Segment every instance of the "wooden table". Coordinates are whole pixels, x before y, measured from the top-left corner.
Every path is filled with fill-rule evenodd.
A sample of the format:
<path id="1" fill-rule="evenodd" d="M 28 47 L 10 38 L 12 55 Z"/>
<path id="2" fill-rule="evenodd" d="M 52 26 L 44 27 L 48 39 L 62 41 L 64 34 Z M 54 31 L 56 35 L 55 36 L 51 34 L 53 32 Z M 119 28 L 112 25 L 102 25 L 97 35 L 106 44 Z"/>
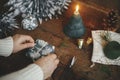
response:
<path id="1" fill-rule="evenodd" d="M 105 15 L 104 13 L 91 8 L 82 3 L 80 3 L 81 8 L 80 13 L 83 19 L 84 24 L 86 27 L 86 32 L 84 36 L 82 37 L 85 41 L 82 49 L 80 49 L 78 48 L 76 39 L 71 39 L 64 34 L 63 32 L 63 28 L 68 21 L 70 17 L 73 14 L 74 10 L 73 6 L 77 5 L 76 4 L 76 2 L 73 2 L 69 7 L 69 9 L 61 16 L 59 16 L 59 19 L 53 19 L 46 22 L 45 21 L 38 27 L 35 30 L 31 31 L 24 30 L 22 29 L 16 30 L 14 34 L 20 33 L 18 34 L 24 34 L 32 36 L 34 39 L 34 40 L 38 39 L 42 39 L 48 42 L 53 45 L 55 45 L 56 49 L 55 53 L 57 54 L 59 59 L 60 59 L 60 63 L 57 69 L 54 73 L 52 77 L 47 80 L 81 80 L 82 77 L 82 80 L 119 80 L 120 71 L 120 67 L 116 66 L 106 66 L 101 64 L 97 64 L 92 68 L 90 68 L 91 63 L 92 65 L 91 58 L 92 54 L 93 44 L 88 45 L 87 47 L 86 42 L 86 41 L 88 37 L 91 37 L 91 30 L 94 30 L 103 29 L 102 19 L 106 16 Z M 12 55 L 9 57 L 8 58 L 0 57 L 0 74 L 2 75 L 7 74 L 14 71 L 19 70 L 25 67 L 29 64 L 33 62 L 25 56 L 25 50 L 18 53 L 19 54 Z M 71 70 L 71 73 L 69 74 L 69 78 L 60 79 L 61 76 L 65 68 L 69 63 L 70 60 L 74 55 L 77 59 Z"/>

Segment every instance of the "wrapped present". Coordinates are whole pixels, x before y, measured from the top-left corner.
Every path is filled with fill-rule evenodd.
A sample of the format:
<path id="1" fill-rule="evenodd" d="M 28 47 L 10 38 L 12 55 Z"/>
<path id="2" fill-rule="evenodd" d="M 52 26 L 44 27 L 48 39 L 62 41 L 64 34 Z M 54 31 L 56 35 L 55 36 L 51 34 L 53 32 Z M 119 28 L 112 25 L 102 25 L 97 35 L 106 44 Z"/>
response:
<path id="1" fill-rule="evenodd" d="M 44 56 L 45 56 L 51 53 L 54 53 L 55 49 L 55 46 L 52 45 L 48 43 L 43 40 L 37 39 L 35 43 L 35 46 L 34 47 L 29 49 L 26 54 L 26 56 L 32 59 L 32 60 L 36 60 L 41 57 Z"/>

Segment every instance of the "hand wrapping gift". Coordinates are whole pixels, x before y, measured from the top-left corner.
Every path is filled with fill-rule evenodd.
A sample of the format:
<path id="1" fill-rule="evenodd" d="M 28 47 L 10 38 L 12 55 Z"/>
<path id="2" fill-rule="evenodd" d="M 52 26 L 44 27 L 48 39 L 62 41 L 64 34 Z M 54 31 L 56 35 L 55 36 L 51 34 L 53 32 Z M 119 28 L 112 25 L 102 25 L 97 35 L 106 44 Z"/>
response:
<path id="1" fill-rule="evenodd" d="M 26 56 L 34 60 L 35 60 L 43 56 L 45 56 L 51 53 L 54 53 L 55 49 L 55 46 L 49 44 L 43 40 L 37 39 L 35 43 L 35 46 L 34 47 L 29 49 L 26 54 Z"/>

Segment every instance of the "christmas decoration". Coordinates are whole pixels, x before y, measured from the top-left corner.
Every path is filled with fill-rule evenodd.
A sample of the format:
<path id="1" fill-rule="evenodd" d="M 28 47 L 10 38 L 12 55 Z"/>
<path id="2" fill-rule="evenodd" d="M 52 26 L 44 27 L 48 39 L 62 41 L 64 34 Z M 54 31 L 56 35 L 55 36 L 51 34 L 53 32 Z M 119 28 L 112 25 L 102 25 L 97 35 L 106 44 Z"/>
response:
<path id="1" fill-rule="evenodd" d="M 19 15 L 20 14 L 21 14 L 23 18 L 24 18 L 29 15 L 33 15 L 34 16 L 38 19 L 41 24 L 43 19 L 45 20 L 52 19 L 53 16 L 58 16 L 55 14 L 62 14 L 62 13 L 64 10 L 65 9 L 69 8 L 67 7 L 71 1 L 72 0 L 9 0 L 7 4 L 6 5 L 10 7 L 8 11 L 8 12 L 5 13 L 8 18 L 12 19 Z"/>
<path id="2" fill-rule="evenodd" d="M 120 55 L 120 45 L 117 41 L 113 41 L 111 40 L 111 36 L 109 32 L 107 31 L 108 32 L 104 32 L 100 35 L 102 39 L 103 45 L 103 50 L 106 57 L 110 59 L 117 59 Z"/>
<path id="3" fill-rule="evenodd" d="M 57 15 L 61 15 L 64 10 L 69 8 L 68 7 L 68 6 L 71 1 L 72 0 L 9 0 L 6 5 L 8 8 L 9 6 L 9 10 L 2 15 L 0 17 L 0 31 L 1 35 L 5 35 L 6 32 L 13 30 L 15 28 L 19 28 L 17 22 L 16 24 L 15 18 L 19 15 L 20 17 L 21 15 L 23 19 L 22 21 L 23 25 L 22 23 L 24 29 L 31 30 L 35 29 L 37 27 L 36 20 L 40 22 L 40 25 L 44 19 L 45 20 L 47 21 L 48 19 L 52 19 L 53 17 L 57 17 Z M 28 17 L 29 15 L 34 16 L 36 18 L 35 23 L 33 22 L 35 25 L 31 25 L 31 24 L 27 18 L 30 18 Z M 29 24 L 25 24 L 26 20 L 28 23 Z M 33 19 L 32 17 L 31 22 Z"/>
<path id="4" fill-rule="evenodd" d="M 119 65 L 120 67 L 120 51 L 119 53 L 120 47 L 118 44 L 118 42 L 120 46 L 120 43 L 120 34 L 112 31 L 98 30 L 94 30 L 93 32 L 92 30 L 93 45 L 93 52 L 91 60 L 93 63 L 94 64 L 94 63 L 98 63 L 108 65 Z M 103 37 L 105 34 L 105 38 L 101 38 L 101 34 Z M 105 45 L 101 45 L 105 42 L 107 43 Z M 113 48 L 115 47 L 118 46 L 119 48 L 115 48 L 117 49 Z M 118 54 L 116 54 L 116 51 L 118 51 Z M 109 51 L 106 53 L 104 52 Z M 92 68 L 93 66 L 94 65 L 91 66 Z"/>
<path id="5" fill-rule="evenodd" d="M 64 33 L 71 38 L 79 38 L 83 36 L 85 32 L 85 28 L 83 24 L 82 19 L 80 15 L 78 10 L 80 10 L 78 8 L 80 7 L 76 7 L 76 10 L 70 19 L 70 21 L 68 23 L 64 28 Z"/>
<path id="6" fill-rule="evenodd" d="M 78 39 L 77 43 L 78 41 L 78 48 L 81 49 L 83 47 L 84 39 Z"/>
<path id="7" fill-rule="evenodd" d="M 87 46 L 91 44 L 93 40 L 92 39 L 91 37 L 88 37 L 86 43 Z"/>
<path id="8" fill-rule="evenodd" d="M 55 50 L 55 46 L 53 46 L 49 44 L 43 40 L 37 39 L 36 42 L 35 46 L 33 48 L 29 49 L 27 53 L 26 52 L 26 56 L 27 56 L 32 59 L 35 60 L 41 57 L 49 54 L 54 52 Z"/>
<path id="9" fill-rule="evenodd" d="M 37 19 L 33 16 L 29 15 L 31 16 L 28 16 L 22 20 L 23 29 L 32 30 L 33 30 L 38 26 Z"/>
<path id="10" fill-rule="evenodd" d="M 120 33 L 120 17 L 118 17 L 118 21 L 116 27 L 114 31 L 118 33 Z"/>
<path id="11" fill-rule="evenodd" d="M 109 31 L 105 31 L 101 33 L 100 36 L 103 42 L 104 40 L 106 44 L 107 42 L 111 41 L 111 37 Z"/>
<path id="12" fill-rule="evenodd" d="M 111 27 L 115 28 L 118 22 L 118 13 L 114 10 L 112 8 L 112 10 L 108 12 L 107 17 L 105 20 L 104 18 L 105 24 L 107 27 Z"/>
<path id="13" fill-rule="evenodd" d="M 19 28 L 16 26 L 17 24 L 15 20 L 16 19 L 12 19 L 7 16 L 4 16 L 4 18 L 1 14 L 0 16 L 0 38 L 5 38 L 7 35 L 8 37 L 7 33 L 10 34 L 12 34 L 12 30 L 14 30 L 14 28 Z"/>
<path id="14" fill-rule="evenodd" d="M 120 55 L 120 44 L 116 41 L 111 41 L 109 42 L 108 42 L 106 46 L 104 48 L 104 53 L 107 58 L 112 59 L 117 59 Z"/>
<path id="15" fill-rule="evenodd" d="M 108 14 L 107 20 L 108 18 L 107 23 L 108 21 L 108 26 L 112 27 L 116 25 L 118 21 L 118 14 L 113 10 L 111 10 Z"/>

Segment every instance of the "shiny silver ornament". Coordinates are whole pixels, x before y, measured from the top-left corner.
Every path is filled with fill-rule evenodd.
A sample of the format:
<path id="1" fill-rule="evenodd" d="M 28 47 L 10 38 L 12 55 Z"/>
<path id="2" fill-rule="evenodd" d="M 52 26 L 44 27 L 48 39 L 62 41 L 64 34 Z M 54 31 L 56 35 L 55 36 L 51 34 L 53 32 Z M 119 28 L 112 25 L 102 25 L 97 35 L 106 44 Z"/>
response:
<path id="1" fill-rule="evenodd" d="M 32 15 L 25 17 L 22 21 L 22 23 L 23 29 L 29 30 L 33 30 L 38 26 L 37 19 L 33 16 Z"/>

